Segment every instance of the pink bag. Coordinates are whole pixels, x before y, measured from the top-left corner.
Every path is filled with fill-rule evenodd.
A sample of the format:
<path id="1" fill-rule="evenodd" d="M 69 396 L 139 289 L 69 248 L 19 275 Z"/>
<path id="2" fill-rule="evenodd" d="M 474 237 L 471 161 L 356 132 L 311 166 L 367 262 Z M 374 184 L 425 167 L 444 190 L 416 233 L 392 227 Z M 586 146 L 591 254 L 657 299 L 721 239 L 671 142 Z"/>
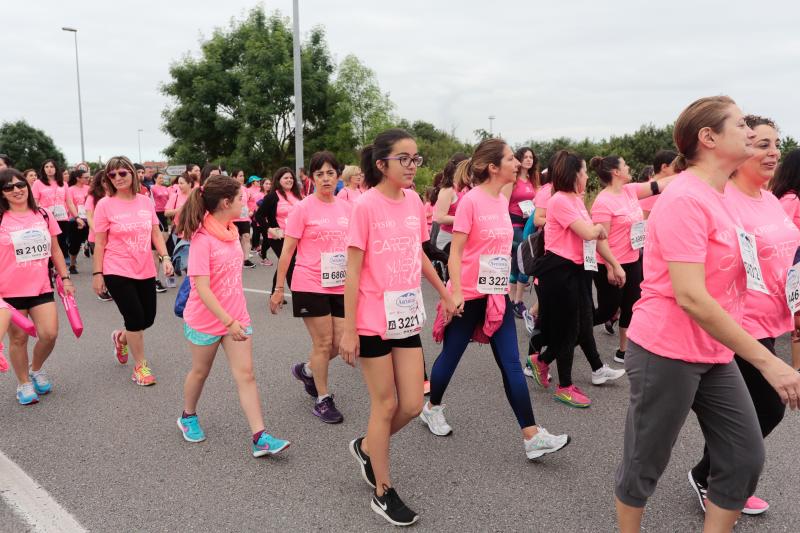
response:
<path id="1" fill-rule="evenodd" d="M 66 314 L 72 329 L 77 338 L 81 337 L 84 328 L 81 316 L 73 295 L 66 295 L 63 284 L 63 280 L 58 276 L 55 277 L 56 288 L 64 306 Z"/>
<path id="2" fill-rule="evenodd" d="M 11 319 L 12 323 L 24 331 L 27 335 L 34 337 L 38 337 L 37 332 L 35 326 L 31 320 L 27 317 L 23 315 L 17 310 L 12 306 L 7 304 L 9 309 L 11 313 Z"/>

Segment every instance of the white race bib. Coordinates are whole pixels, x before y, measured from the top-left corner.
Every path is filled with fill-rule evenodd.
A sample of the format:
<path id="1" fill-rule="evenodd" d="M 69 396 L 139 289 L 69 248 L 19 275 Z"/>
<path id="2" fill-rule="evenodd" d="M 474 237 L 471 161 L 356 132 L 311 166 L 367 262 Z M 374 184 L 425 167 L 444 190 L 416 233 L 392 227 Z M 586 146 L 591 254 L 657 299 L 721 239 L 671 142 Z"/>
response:
<path id="1" fill-rule="evenodd" d="M 77 209 L 79 218 L 81 218 L 86 219 L 87 217 L 85 205 L 79 205 Z"/>
<path id="2" fill-rule="evenodd" d="M 481 254 L 479 260 L 479 270 L 477 282 L 477 291 L 482 294 L 507 294 L 509 291 L 509 279 L 511 268 L 511 260 L 510 256 L 501 255 Z"/>
<path id="3" fill-rule="evenodd" d="M 338 287 L 345 285 L 346 267 L 346 256 L 344 252 L 323 252 L 321 255 L 321 286 L 324 288 Z"/>
<path id="4" fill-rule="evenodd" d="M 247 206 L 243 206 L 240 213 L 240 218 L 248 218 L 249 216 L 249 212 Z"/>
<path id="5" fill-rule="evenodd" d="M 400 339 L 407 338 L 419 333 L 422 329 L 426 316 L 421 288 L 416 288 L 398 291 L 388 291 L 384 293 L 384 306 L 386 318 L 386 329 L 384 339 Z"/>
<path id="6" fill-rule="evenodd" d="M 646 221 L 643 220 L 635 223 L 631 226 L 630 239 L 632 249 L 637 250 L 643 248 L 645 242 L 646 234 Z"/>
<path id="7" fill-rule="evenodd" d="M 53 205 L 52 211 L 54 216 L 57 221 L 63 221 L 68 219 L 68 214 L 65 206 L 61 204 Z"/>
<path id="8" fill-rule="evenodd" d="M 41 229 L 33 228 L 15 231 L 10 233 L 17 263 L 21 263 L 35 260 L 50 258 L 50 249 L 51 239 L 49 233 Z"/>
<path id="9" fill-rule="evenodd" d="M 767 294 L 769 293 L 764 281 L 758 258 L 755 236 L 747 232 L 741 228 L 737 226 L 736 231 L 739 242 L 740 252 L 745 268 L 747 281 L 747 289 L 753 290 Z"/>
<path id="10" fill-rule="evenodd" d="M 583 241 L 584 270 L 591 271 L 598 271 L 598 266 L 596 254 L 597 240 L 592 240 L 590 241 Z"/>
<path id="11" fill-rule="evenodd" d="M 787 278 L 785 292 L 787 305 L 792 314 L 796 313 L 800 308 L 800 262 L 789 269 L 787 273 Z"/>
<path id="12" fill-rule="evenodd" d="M 529 218 L 532 213 L 534 209 L 534 205 L 533 201 L 529 200 L 519 202 L 518 204 L 522 212 L 523 218 Z"/>

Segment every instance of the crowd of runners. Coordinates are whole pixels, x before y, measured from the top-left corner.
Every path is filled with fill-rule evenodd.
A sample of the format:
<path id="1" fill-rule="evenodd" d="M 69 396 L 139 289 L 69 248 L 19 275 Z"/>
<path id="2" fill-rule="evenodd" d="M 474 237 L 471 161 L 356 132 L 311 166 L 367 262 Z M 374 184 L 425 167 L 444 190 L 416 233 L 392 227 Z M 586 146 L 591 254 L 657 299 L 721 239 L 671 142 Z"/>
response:
<path id="1" fill-rule="evenodd" d="M 186 442 L 197 443 L 207 439 L 198 415 L 201 393 L 220 346 L 226 354 L 252 438 L 248 444 L 256 457 L 281 453 L 290 442 L 268 433 L 253 366 L 253 330 L 242 286 L 242 269 L 271 266 L 270 249 L 277 260 L 269 302 L 270 312 L 281 313 L 290 290 L 292 314 L 304 322 L 312 347 L 308 358 L 285 370 L 313 400 L 312 414 L 326 424 L 343 422 L 329 384 L 329 365 L 337 356 L 360 369 L 370 397 L 368 425 L 347 447 L 371 491 L 370 508 L 394 525 L 411 525 L 420 518 L 400 497 L 390 478 L 390 438 L 417 417 L 436 437 L 451 435 L 442 398 L 470 342 L 489 344 L 501 376 L 504 393 L 520 427 L 523 453 L 531 460 L 565 449 L 572 436 L 549 431 L 537 423 L 525 375 L 547 390 L 556 370 L 555 400 L 585 410 L 593 400 L 571 380 L 575 346 L 580 346 L 591 367 L 591 385 L 602 386 L 626 376 L 630 389 L 623 453 L 614 488 L 620 530 L 639 531 L 643 514 L 690 409 L 697 415 L 705 442 L 696 442 L 698 462 L 688 473 L 688 481 L 706 515 L 706 531 L 730 531 L 741 513 L 761 514 L 770 506 L 755 494 L 765 455 L 763 440 L 800 401 L 800 322 L 793 316 L 800 308 L 800 228 L 800 149 L 781 156 L 779 127 L 769 118 L 744 114 L 732 99 L 720 96 L 699 99 L 685 108 L 674 124 L 674 145 L 656 152 L 647 182 L 634 182 L 625 159 L 612 153 L 587 160 L 563 149 L 543 163 L 530 147 L 514 150 L 501 139 L 486 139 L 470 154 L 454 154 L 422 199 L 413 186 L 422 159 L 414 138 L 404 130 L 388 129 L 362 150 L 358 165 L 344 166 L 329 152 L 315 152 L 299 178 L 288 166 L 279 169 L 268 179 L 215 165 L 191 165 L 175 180 L 119 155 L 92 176 L 85 164 L 66 171 L 50 158 L 38 169 L 16 170 L 10 157 L 0 154 L 0 339 L 8 333 L 8 353 L 21 406 L 33 404 L 55 389 L 45 369 L 58 337 L 57 295 L 68 304 L 76 295 L 71 275 L 89 274 L 96 297 L 117 306 L 121 328 L 103 333 L 88 327 L 88 335 L 108 335 L 119 365 L 133 358 L 132 383 L 153 386 L 158 360 L 149 360 L 145 332 L 155 323 L 158 294 L 175 287 L 175 313 L 183 319 L 183 336 L 190 355 L 178 428 Z M 595 326 L 620 339 L 613 363 L 602 359 L 594 339 Z M 427 321 L 442 349 L 427 367 L 420 336 Z M 775 355 L 775 338 L 792 334 L 792 366 Z M 439 294 L 434 316 L 426 316 L 421 277 Z M 524 361 L 518 350 L 518 318 L 531 335 Z M 598 176 L 603 189 L 587 202 L 588 169 Z M 537 299 L 525 303 L 526 289 L 533 286 Z M 0 350 L 0 372 L 9 368 Z"/>

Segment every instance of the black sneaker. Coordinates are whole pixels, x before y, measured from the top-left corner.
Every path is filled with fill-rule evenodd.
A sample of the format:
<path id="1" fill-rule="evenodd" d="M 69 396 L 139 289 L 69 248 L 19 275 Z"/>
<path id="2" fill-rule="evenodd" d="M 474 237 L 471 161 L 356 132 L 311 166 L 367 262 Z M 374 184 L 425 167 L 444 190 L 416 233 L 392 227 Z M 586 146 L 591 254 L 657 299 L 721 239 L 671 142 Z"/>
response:
<path id="1" fill-rule="evenodd" d="M 625 360 L 625 351 L 617 350 L 615 355 L 614 356 L 613 360 L 616 362 L 620 364 L 624 364 Z"/>
<path id="2" fill-rule="evenodd" d="M 700 483 L 695 479 L 691 470 L 688 473 L 688 479 L 692 488 L 696 494 L 699 500 L 700 505 L 704 513 L 706 511 L 705 502 L 707 491 L 707 487 Z"/>
<path id="3" fill-rule="evenodd" d="M 79 273 L 75 265 L 71 265 L 69 268 L 69 273 L 72 274 L 77 274 Z"/>
<path id="4" fill-rule="evenodd" d="M 400 498 L 394 488 L 389 488 L 384 485 L 384 495 L 380 497 L 373 493 L 371 504 L 372 509 L 379 515 L 383 517 L 390 523 L 397 526 L 408 526 L 414 524 L 420 516 L 412 510 L 408 508 Z"/>
<path id="5" fill-rule="evenodd" d="M 248 259 L 244 261 L 243 266 L 245 268 L 251 269 L 256 267 L 255 263 L 254 263 L 249 259 Z"/>
<path id="6" fill-rule="evenodd" d="M 113 299 L 109 292 L 107 291 L 104 292 L 97 296 L 98 300 L 102 301 L 103 302 L 108 302 L 113 300 Z"/>
<path id="7" fill-rule="evenodd" d="M 615 322 L 614 320 L 609 320 L 604 323 L 604 329 L 605 333 L 611 336 L 615 334 L 614 326 Z"/>
<path id="8" fill-rule="evenodd" d="M 361 471 L 362 477 L 372 488 L 376 488 L 375 479 L 369 456 L 365 454 L 361 448 L 361 442 L 363 441 L 363 437 L 350 441 L 350 451 L 354 458 L 358 461 Z"/>
<path id="9" fill-rule="evenodd" d="M 155 289 L 157 293 L 162 293 L 167 292 L 167 288 L 163 286 L 163 285 L 159 280 L 155 280 Z"/>
<path id="10" fill-rule="evenodd" d="M 86 243 L 83 248 L 83 252 L 85 257 L 90 257 L 90 249 L 88 245 L 88 243 Z"/>

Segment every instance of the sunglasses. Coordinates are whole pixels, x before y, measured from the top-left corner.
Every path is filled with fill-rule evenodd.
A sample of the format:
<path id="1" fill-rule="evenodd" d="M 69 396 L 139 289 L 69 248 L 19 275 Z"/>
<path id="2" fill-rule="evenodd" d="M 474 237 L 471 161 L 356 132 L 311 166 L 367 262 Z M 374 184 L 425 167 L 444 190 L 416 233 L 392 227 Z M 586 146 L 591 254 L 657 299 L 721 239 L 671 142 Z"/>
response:
<path id="1" fill-rule="evenodd" d="M 17 182 L 5 184 L 2 188 L 3 193 L 4 192 L 10 192 L 14 190 L 15 188 L 21 190 L 26 188 L 27 187 L 27 183 L 22 181 L 17 181 Z"/>
<path id="2" fill-rule="evenodd" d="M 129 176 L 129 172 L 126 170 L 121 170 L 119 171 L 111 171 L 107 173 L 107 175 L 110 179 L 114 179 L 118 176 L 123 179 Z"/>

